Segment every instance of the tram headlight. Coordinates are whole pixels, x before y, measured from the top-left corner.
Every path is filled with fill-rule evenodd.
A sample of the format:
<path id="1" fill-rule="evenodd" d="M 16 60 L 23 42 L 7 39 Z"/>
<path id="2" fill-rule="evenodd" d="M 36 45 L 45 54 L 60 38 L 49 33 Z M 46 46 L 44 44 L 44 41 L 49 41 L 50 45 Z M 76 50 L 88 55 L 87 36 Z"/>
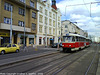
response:
<path id="1" fill-rule="evenodd" d="M 63 44 L 62 46 L 64 46 Z"/>

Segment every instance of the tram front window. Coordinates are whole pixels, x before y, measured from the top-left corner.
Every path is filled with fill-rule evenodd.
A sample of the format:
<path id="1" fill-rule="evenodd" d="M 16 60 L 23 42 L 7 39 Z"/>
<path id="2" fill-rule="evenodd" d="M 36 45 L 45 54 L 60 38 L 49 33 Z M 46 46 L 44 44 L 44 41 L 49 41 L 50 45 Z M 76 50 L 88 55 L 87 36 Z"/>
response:
<path id="1" fill-rule="evenodd" d="M 72 42 L 72 37 L 71 36 L 67 36 L 64 41 L 65 42 Z"/>

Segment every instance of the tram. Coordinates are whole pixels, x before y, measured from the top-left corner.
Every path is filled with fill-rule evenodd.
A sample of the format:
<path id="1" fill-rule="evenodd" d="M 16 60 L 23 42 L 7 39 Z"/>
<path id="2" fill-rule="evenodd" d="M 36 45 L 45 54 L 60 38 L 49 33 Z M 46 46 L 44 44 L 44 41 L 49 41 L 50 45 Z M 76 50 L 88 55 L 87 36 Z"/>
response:
<path id="1" fill-rule="evenodd" d="M 72 51 L 83 49 L 83 48 L 91 46 L 90 45 L 90 40 L 85 37 L 81 35 L 69 33 L 70 34 L 65 34 L 67 35 L 63 36 L 63 40 L 62 44 L 63 52 Z"/>

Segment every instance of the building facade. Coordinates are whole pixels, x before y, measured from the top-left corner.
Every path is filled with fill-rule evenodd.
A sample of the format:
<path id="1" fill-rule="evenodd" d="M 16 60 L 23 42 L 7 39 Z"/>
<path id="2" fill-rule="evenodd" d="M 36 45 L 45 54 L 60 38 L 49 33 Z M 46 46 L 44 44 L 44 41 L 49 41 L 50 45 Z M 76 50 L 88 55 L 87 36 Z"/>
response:
<path id="1" fill-rule="evenodd" d="M 38 13 L 37 6 L 37 0 L 26 0 L 26 9 L 25 6 L 25 0 L 0 0 L 0 45 L 2 45 L 4 43 L 9 43 L 10 41 L 10 33 L 11 17 L 11 11 L 12 13 L 12 43 L 19 44 L 23 45 L 24 41 L 24 24 L 25 26 L 25 44 L 28 46 L 32 45 L 30 44 L 35 44 L 36 42 L 37 25 L 37 11 Z"/>
<path id="2" fill-rule="evenodd" d="M 50 0 L 43 1 L 41 0 L 37 0 L 37 9 L 39 10 L 38 15 L 37 30 L 37 45 L 45 45 L 47 41 L 47 45 L 49 45 L 55 42 L 60 42 L 61 32 L 61 14 L 59 9 L 57 9 L 56 5 L 56 1 L 54 0 L 52 0 L 52 7 L 50 1 Z"/>
<path id="3" fill-rule="evenodd" d="M 64 20 L 66 21 L 62 21 L 62 36 L 63 36 L 69 33 L 73 33 L 78 34 L 83 36 L 88 37 L 88 33 L 85 31 L 81 29 L 72 22 L 68 20 Z"/>

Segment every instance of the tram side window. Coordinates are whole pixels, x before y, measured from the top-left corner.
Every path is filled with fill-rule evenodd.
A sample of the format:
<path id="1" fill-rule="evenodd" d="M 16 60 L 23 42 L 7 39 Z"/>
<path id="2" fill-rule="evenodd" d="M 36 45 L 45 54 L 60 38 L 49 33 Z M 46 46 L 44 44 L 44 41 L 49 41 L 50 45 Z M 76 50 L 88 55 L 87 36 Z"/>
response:
<path id="1" fill-rule="evenodd" d="M 81 41 L 81 38 L 79 36 L 79 41 Z"/>
<path id="2" fill-rule="evenodd" d="M 75 37 L 73 35 L 72 39 L 73 43 L 75 41 Z"/>
<path id="3" fill-rule="evenodd" d="M 76 41 L 79 41 L 79 37 L 76 36 Z"/>

